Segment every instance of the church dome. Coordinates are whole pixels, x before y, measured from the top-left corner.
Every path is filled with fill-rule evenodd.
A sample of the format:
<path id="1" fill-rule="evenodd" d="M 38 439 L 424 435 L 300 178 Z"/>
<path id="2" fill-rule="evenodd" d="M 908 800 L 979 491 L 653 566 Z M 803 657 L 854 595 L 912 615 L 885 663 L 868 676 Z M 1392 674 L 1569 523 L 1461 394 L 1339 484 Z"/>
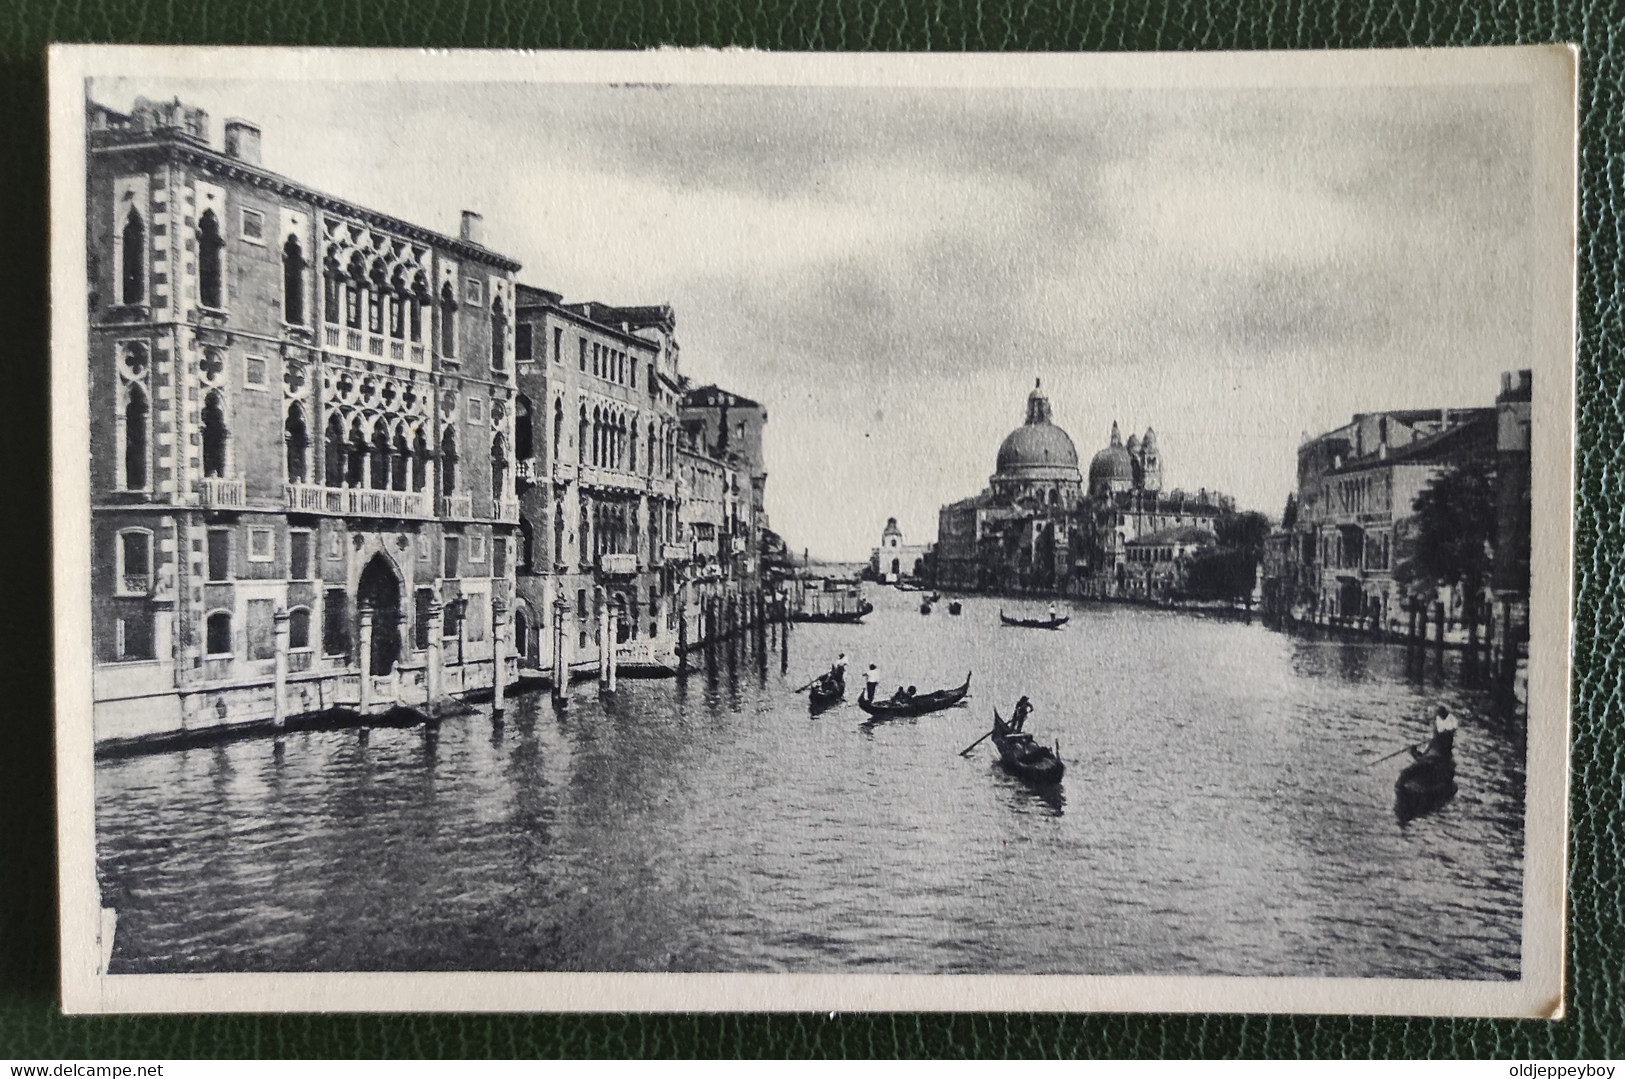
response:
<path id="1" fill-rule="evenodd" d="M 1049 400 L 1039 384 L 1028 397 L 1027 414 L 1024 424 L 1011 432 L 1000 445 L 996 460 L 997 474 L 1001 476 L 1017 476 L 1039 469 L 1049 470 L 1058 469 L 1071 470 L 1075 477 L 1078 467 L 1078 455 L 1073 441 L 1064 430 L 1052 422 Z"/>
<path id="2" fill-rule="evenodd" d="M 1089 491 L 1094 494 L 1115 489 L 1119 490 L 1131 488 L 1135 480 L 1134 457 L 1122 442 L 1118 426 L 1114 421 L 1108 446 L 1098 452 L 1091 460 L 1088 477 Z"/>
<path id="3" fill-rule="evenodd" d="M 1078 457 L 1074 444 L 1064 430 L 1052 423 L 1025 424 L 1011 432 L 1002 443 L 997 453 L 997 471 L 1001 474 L 1008 474 L 1034 467 L 1057 467 L 1078 469 Z"/>
<path id="4" fill-rule="evenodd" d="M 1134 477 L 1132 458 L 1126 448 L 1120 445 L 1105 447 L 1092 458 L 1089 469 L 1089 484 L 1092 491 L 1098 483 L 1108 483 L 1114 480 L 1119 480 L 1132 482 Z"/>

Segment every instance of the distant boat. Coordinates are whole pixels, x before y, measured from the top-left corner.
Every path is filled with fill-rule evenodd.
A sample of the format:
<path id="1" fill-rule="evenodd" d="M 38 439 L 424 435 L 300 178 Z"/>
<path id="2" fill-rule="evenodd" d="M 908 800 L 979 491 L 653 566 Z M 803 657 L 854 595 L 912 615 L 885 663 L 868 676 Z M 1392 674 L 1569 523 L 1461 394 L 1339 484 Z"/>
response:
<path id="1" fill-rule="evenodd" d="M 874 606 L 866 600 L 861 602 L 857 610 L 849 611 L 830 611 L 820 612 L 798 611 L 791 613 L 790 621 L 800 623 L 830 623 L 853 624 L 859 623 L 865 616 L 873 612 Z"/>
<path id="2" fill-rule="evenodd" d="M 1437 735 L 1426 751 L 1402 771 L 1396 782 L 1396 814 L 1402 822 L 1410 820 L 1439 808 L 1457 793 L 1453 752 L 1449 744 L 1441 745 Z"/>
<path id="3" fill-rule="evenodd" d="M 841 699 L 845 692 L 844 680 L 827 673 L 812 683 L 808 690 L 810 708 L 813 713 L 819 712 Z"/>
<path id="4" fill-rule="evenodd" d="M 1047 619 L 1035 619 L 1013 618 L 1005 614 L 1001 607 L 1000 614 L 1001 622 L 1005 625 L 1026 628 L 1049 629 L 1058 629 L 1069 621 L 1069 616 L 1063 616 Z"/>
<path id="5" fill-rule="evenodd" d="M 1000 757 L 1000 763 L 1008 772 L 1037 786 L 1051 786 L 1060 782 L 1065 772 L 1065 765 L 1055 749 L 1035 743 L 1031 734 L 1013 731 L 995 709 L 992 738 Z"/>
<path id="6" fill-rule="evenodd" d="M 868 714 L 878 719 L 902 718 L 921 715 L 942 710 L 960 703 L 968 694 L 971 676 L 968 672 L 966 680 L 960 687 L 921 694 L 905 700 L 882 700 L 870 701 L 860 697 L 858 701 L 859 707 Z"/>
<path id="7" fill-rule="evenodd" d="M 932 604 L 929 600 L 921 603 L 920 612 L 923 615 L 930 615 L 933 609 Z"/>
<path id="8" fill-rule="evenodd" d="M 948 610 L 950 615 L 959 615 L 962 611 L 962 606 L 961 602 L 957 600 L 949 601 Z"/>

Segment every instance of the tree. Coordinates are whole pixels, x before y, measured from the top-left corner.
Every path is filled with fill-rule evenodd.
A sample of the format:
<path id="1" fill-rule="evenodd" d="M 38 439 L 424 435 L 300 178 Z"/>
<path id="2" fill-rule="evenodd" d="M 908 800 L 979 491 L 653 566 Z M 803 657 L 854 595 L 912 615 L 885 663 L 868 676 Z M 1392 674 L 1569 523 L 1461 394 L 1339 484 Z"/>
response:
<path id="1" fill-rule="evenodd" d="M 1487 460 L 1471 460 L 1438 475 L 1420 491 L 1413 504 L 1414 517 L 1404 549 L 1405 558 L 1396 564 L 1394 577 L 1414 595 L 1431 592 L 1442 587 L 1460 587 L 1464 598 L 1464 616 L 1471 641 L 1477 641 L 1478 603 L 1493 566 L 1497 519 L 1493 468 Z"/>

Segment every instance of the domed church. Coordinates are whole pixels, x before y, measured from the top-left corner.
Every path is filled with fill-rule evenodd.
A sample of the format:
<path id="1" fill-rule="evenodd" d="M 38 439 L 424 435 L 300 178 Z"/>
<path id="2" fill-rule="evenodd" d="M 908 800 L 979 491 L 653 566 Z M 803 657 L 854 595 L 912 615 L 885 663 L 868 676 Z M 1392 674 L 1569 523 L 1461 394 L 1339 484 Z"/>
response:
<path id="1" fill-rule="evenodd" d="M 1038 379 L 1027 400 L 1025 421 L 1003 440 L 996 456 L 996 471 L 990 479 L 990 490 L 995 497 L 1014 503 L 1031 503 L 1071 508 L 1082 494 L 1082 481 L 1076 448 L 1067 432 L 1053 423 L 1050 401 Z"/>
<path id="2" fill-rule="evenodd" d="M 1183 560 L 1211 542 L 1217 517 L 1234 509 L 1226 496 L 1163 490 L 1163 466 L 1154 429 L 1123 441 L 1117 422 L 1112 424 L 1108 444 L 1090 459 L 1086 482 L 1073 439 L 1053 421 L 1051 402 L 1039 380 L 1027 397 L 1025 421 L 1007 435 L 997 450 L 995 470 L 984 492 L 940 509 L 936 565 L 938 587 L 965 589 L 993 588 L 1101 596 L 1162 594 L 1179 587 Z"/>

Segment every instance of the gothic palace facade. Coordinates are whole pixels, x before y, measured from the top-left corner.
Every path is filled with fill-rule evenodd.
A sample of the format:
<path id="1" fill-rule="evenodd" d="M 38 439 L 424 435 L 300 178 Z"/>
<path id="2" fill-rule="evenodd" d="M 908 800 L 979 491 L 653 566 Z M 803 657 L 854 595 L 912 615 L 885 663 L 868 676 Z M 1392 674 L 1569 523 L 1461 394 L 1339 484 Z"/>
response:
<path id="1" fill-rule="evenodd" d="M 129 114 L 87 105 L 87 184 L 94 690 L 98 739 L 134 737 L 340 708 L 372 712 L 490 688 L 500 663 L 506 684 L 528 667 L 546 667 L 556 617 L 568 621 L 568 662 L 596 662 L 610 612 L 631 661 L 664 662 L 676 644 L 674 599 L 696 558 L 680 529 L 676 459 L 683 390 L 670 310 L 576 305 L 516 282 L 520 263 L 485 246 L 480 215 L 465 211 L 455 238 L 311 189 L 262 166 L 258 128 L 227 120 L 222 148 L 210 144 L 207 114 L 183 103 L 138 100 Z"/>

